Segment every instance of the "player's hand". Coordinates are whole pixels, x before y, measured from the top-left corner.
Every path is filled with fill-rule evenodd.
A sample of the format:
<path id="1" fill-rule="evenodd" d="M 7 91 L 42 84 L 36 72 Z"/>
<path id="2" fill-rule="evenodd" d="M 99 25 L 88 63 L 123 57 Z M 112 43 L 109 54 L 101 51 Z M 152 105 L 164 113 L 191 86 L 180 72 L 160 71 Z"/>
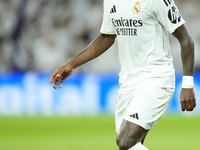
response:
<path id="1" fill-rule="evenodd" d="M 180 100 L 182 111 L 191 111 L 195 108 L 196 104 L 195 94 L 193 88 L 191 89 L 182 88 L 180 96 Z"/>
<path id="2" fill-rule="evenodd" d="M 50 78 L 50 83 L 54 82 L 53 83 L 53 88 L 55 88 L 56 90 L 59 81 L 61 80 L 60 85 L 60 87 L 61 89 L 66 78 L 70 76 L 74 71 L 75 69 L 69 64 L 67 64 L 63 66 L 56 69 L 52 74 Z"/>

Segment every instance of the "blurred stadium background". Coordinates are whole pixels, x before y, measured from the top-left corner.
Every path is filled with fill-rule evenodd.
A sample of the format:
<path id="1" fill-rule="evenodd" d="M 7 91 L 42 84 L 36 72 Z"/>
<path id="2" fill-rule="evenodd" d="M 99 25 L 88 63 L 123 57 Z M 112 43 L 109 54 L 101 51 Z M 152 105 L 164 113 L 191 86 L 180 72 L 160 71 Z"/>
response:
<path id="1" fill-rule="evenodd" d="M 118 73 L 120 69 L 116 44 L 108 51 L 98 58 L 78 68 L 72 76 L 66 80 L 63 88 L 54 90 L 49 82 L 50 75 L 56 68 L 64 64 L 89 44 L 93 38 L 99 34 L 102 18 L 103 6 L 102 8 L 103 0 L 71 0 L 0 0 L 0 117 L 0 150 L 12 150 L 57 149 L 61 150 L 80 149 L 84 150 L 117 149 L 115 143 L 114 116 L 113 118 L 118 88 Z M 192 113 L 180 112 L 179 96 L 181 85 L 182 68 L 180 54 L 180 47 L 178 42 L 174 37 L 170 36 L 171 46 L 176 72 L 176 90 L 172 100 L 164 116 L 149 135 L 146 143 L 148 148 L 156 150 L 179 149 L 200 149 L 200 144 L 193 141 L 200 138 L 199 132 L 200 118 L 200 107 L 199 103 L 200 99 L 200 30 L 199 26 L 200 0 L 175 0 L 191 34 L 195 42 L 195 75 L 194 75 L 197 104 L 196 108 Z"/>

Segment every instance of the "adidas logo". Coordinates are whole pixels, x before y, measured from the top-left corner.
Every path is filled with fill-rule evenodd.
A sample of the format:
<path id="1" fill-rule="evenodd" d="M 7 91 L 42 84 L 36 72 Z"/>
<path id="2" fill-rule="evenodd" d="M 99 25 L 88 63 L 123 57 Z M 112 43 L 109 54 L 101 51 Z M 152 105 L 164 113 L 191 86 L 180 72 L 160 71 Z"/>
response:
<path id="1" fill-rule="evenodd" d="M 130 117 L 134 118 L 139 120 L 138 113 L 137 113 L 130 115 Z"/>
<path id="2" fill-rule="evenodd" d="M 116 13 L 116 6 L 114 5 L 110 12 L 111 13 Z"/>

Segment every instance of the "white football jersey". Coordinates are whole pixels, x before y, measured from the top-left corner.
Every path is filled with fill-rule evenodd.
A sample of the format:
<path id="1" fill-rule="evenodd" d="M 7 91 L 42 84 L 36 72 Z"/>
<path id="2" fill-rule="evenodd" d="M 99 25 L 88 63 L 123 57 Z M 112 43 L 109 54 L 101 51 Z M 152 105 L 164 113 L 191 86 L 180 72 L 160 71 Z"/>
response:
<path id="1" fill-rule="evenodd" d="M 185 23 L 185 22 L 180 14 L 178 9 L 173 0 L 104 0 L 104 12 L 102 26 L 100 32 L 106 34 L 117 34 L 118 44 L 119 57 L 121 65 L 121 70 L 119 76 L 119 83 L 122 89 L 126 89 L 135 88 L 141 83 L 152 78 L 160 78 L 174 75 L 174 70 L 170 48 L 168 34 L 168 32 L 172 33 L 180 26 Z"/>

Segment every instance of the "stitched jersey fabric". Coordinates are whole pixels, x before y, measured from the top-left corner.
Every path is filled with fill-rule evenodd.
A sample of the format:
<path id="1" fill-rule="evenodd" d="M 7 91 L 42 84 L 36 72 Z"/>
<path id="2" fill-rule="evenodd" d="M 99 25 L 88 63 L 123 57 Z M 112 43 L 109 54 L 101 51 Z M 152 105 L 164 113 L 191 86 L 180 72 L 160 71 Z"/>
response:
<path id="1" fill-rule="evenodd" d="M 174 67 L 172 62 L 173 60 L 171 55 L 168 34 L 169 32 L 172 33 L 180 26 L 184 24 L 185 22 L 173 0 L 108 0 L 104 0 L 104 11 L 103 20 L 100 32 L 106 34 L 117 34 L 119 57 L 121 66 L 121 70 L 119 74 L 119 83 L 122 89 L 127 90 L 134 89 L 140 86 L 144 82 L 152 78 L 160 78 L 174 75 Z"/>

